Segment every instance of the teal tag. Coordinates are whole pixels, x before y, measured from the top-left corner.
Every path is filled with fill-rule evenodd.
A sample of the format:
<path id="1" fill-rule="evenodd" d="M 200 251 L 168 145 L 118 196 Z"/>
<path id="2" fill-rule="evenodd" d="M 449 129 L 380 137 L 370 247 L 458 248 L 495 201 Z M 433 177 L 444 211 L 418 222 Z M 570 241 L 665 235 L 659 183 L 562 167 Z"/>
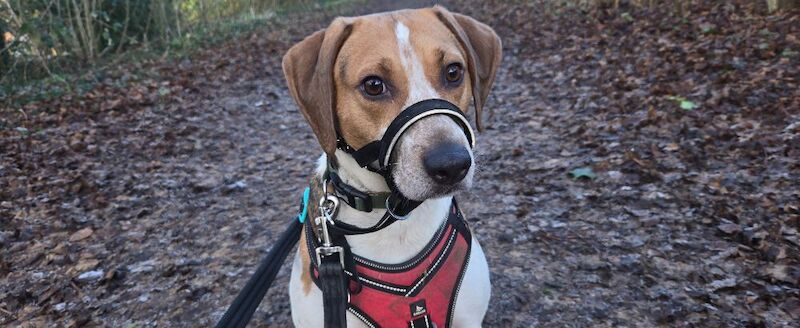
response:
<path id="1" fill-rule="evenodd" d="M 298 219 L 300 223 L 304 223 L 307 217 L 308 209 L 308 204 L 310 193 L 310 189 L 308 186 L 304 191 L 302 199 L 302 208 L 300 214 L 298 215 Z"/>

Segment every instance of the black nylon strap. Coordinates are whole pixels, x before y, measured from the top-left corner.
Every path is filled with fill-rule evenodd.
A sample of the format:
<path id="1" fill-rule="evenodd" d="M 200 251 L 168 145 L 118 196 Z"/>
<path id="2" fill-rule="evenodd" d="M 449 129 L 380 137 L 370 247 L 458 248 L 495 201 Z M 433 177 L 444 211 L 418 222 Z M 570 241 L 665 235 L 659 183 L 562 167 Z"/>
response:
<path id="1" fill-rule="evenodd" d="M 362 147 L 357 150 L 349 144 L 340 136 L 337 140 L 337 148 L 351 155 L 356 161 L 360 167 L 366 167 L 374 161 L 377 157 L 380 150 L 380 141 L 374 141 Z"/>
<path id="2" fill-rule="evenodd" d="M 338 139 L 337 137 L 337 148 L 349 154 L 351 154 L 356 151 L 354 147 L 350 146 L 343 138 L 339 137 Z M 337 131 L 337 135 L 342 135 L 338 132 L 338 128 Z"/>
<path id="3" fill-rule="evenodd" d="M 318 266 L 320 288 L 323 296 L 324 320 L 324 328 L 342 328 L 346 327 L 346 315 L 348 300 L 347 282 L 346 275 L 337 256 L 328 256 L 322 258 Z"/>
<path id="4" fill-rule="evenodd" d="M 363 228 L 359 227 L 339 221 L 336 221 L 334 225 L 329 225 L 328 229 L 331 234 L 338 235 L 358 235 L 370 233 L 378 231 L 388 226 L 397 221 L 398 220 L 387 212 L 376 224 L 372 226 L 367 228 Z"/>
<path id="5" fill-rule="evenodd" d="M 404 109 L 388 126 L 381 139 L 372 142 L 358 149 L 356 149 L 350 145 L 341 137 L 337 139 L 337 147 L 351 155 L 361 167 L 365 167 L 378 160 L 380 169 L 385 171 L 387 169 L 383 162 L 385 158 L 391 150 L 388 146 L 391 142 L 404 126 L 407 123 L 419 115 L 425 112 L 436 109 L 449 111 L 448 115 L 452 116 L 465 117 L 464 113 L 454 104 L 443 99 L 427 99 L 416 103 Z M 456 118 L 456 122 L 465 130 L 469 130 L 469 126 L 463 126 L 465 123 Z M 471 133 L 467 133 L 468 140 L 474 137 Z M 469 140 L 470 146 L 474 140 Z"/>
<path id="6" fill-rule="evenodd" d="M 300 233 L 302 230 L 302 224 L 295 217 L 289 227 L 280 237 L 277 243 L 272 247 L 267 255 L 262 261 L 257 270 L 237 296 L 224 315 L 217 324 L 215 328 L 245 328 L 247 324 L 274 280 L 282 264 L 287 256 L 299 239 Z"/>
<path id="7" fill-rule="evenodd" d="M 408 328 L 431 328 L 430 323 L 430 319 L 429 315 L 424 315 L 424 316 L 414 319 L 411 320 L 408 324 Z"/>
<path id="8" fill-rule="evenodd" d="M 334 245 L 341 246 L 344 250 L 344 256 L 345 270 L 351 273 L 352 275 L 349 280 L 349 284 L 348 288 L 351 294 L 356 294 L 360 292 L 361 284 L 358 278 L 358 273 L 355 267 L 355 260 L 345 236 L 333 234 L 335 235 L 331 236 Z M 313 224 L 308 223 L 305 231 L 306 233 L 306 242 L 311 259 L 310 267 L 312 273 L 317 267 L 317 262 L 314 251 L 319 245 L 315 235 Z M 312 279 L 316 281 L 320 279 L 318 276 L 312 275 Z M 332 231 L 330 227 L 328 231 Z"/>
<path id="9" fill-rule="evenodd" d="M 390 196 L 387 201 L 388 206 L 387 211 L 393 217 L 397 216 L 403 218 L 410 214 L 411 212 L 423 202 L 408 199 L 399 192 L 393 192 Z"/>
<path id="10" fill-rule="evenodd" d="M 374 141 L 351 153 L 351 154 L 356 161 L 361 167 L 365 167 L 373 162 L 377 159 L 381 149 L 381 141 Z"/>
<path id="11" fill-rule="evenodd" d="M 385 208 L 386 199 L 389 197 L 389 193 L 377 193 L 371 194 L 363 192 L 350 185 L 346 184 L 330 166 L 325 174 L 330 180 L 336 194 L 340 199 L 344 201 L 353 208 L 365 212 L 370 212 L 376 208 Z"/>
<path id="12" fill-rule="evenodd" d="M 380 161 L 380 165 L 381 169 L 386 170 L 383 161 L 391 150 L 388 146 L 391 142 L 400 131 L 406 123 L 423 113 L 435 109 L 439 109 L 446 110 L 452 113 L 447 115 L 464 117 L 463 112 L 455 105 L 443 99 L 428 99 L 416 103 L 403 110 L 390 124 L 384 133 L 382 138 L 379 143 L 380 150 L 376 159 Z M 468 139 L 473 137 L 468 134 Z M 469 140 L 469 143 L 472 144 L 473 140 Z M 461 121 L 455 120 L 461 125 Z M 468 127 L 461 127 L 466 130 Z"/>

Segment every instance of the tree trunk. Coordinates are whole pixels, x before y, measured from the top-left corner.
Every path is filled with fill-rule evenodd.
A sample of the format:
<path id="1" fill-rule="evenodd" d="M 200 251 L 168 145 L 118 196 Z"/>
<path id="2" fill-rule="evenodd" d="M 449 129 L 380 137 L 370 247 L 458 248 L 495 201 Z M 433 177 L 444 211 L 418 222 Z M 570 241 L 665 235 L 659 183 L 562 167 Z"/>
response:
<path id="1" fill-rule="evenodd" d="M 5 35 L 7 29 L 4 21 L 0 21 L 0 80 L 4 77 L 5 73 L 10 70 L 10 51 L 7 49 L 13 41 L 6 43 L 6 33 Z"/>
<path id="2" fill-rule="evenodd" d="M 782 10 L 800 7 L 800 0 L 767 0 L 768 8 L 770 13 L 780 10 Z"/>

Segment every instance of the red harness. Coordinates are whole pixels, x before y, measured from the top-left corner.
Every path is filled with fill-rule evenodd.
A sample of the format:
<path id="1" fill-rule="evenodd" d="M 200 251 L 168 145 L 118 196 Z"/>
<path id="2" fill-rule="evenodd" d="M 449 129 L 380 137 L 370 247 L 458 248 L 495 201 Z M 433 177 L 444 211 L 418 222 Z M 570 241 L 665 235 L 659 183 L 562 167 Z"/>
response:
<path id="1" fill-rule="evenodd" d="M 354 265 L 357 275 L 355 280 L 351 271 L 345 272 L 351 277 L 348 310 L 370 327 L 451 327 L 455 302 L 468 262 L 471 246 L 471 234 L 454 201 L 446 221 L 426 247 L 416 256 L 408 261 L 398 264 L 382 264 L 353 255 Z M 317 243 L 308 223 L 306 233 L 309 251 L 315 249 Z M 312 261 L 312 277 L 316 283 L 318 274 L 315 267 L 315 254 L 310 254 Z"/>

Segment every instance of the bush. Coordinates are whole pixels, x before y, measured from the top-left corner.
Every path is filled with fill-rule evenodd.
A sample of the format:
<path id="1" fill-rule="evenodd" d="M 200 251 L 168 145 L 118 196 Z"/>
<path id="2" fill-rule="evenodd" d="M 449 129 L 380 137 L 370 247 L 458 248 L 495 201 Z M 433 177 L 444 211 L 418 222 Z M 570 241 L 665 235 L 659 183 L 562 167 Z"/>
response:
<path id="1" fill-rule="evenodd" d="M 310 4 L 314 1 L 302 0 L 0 0 L 0 62 L 0 81 L 5 85 L 22 84 L 71 69 L 96 65 L 99 60 L 123 53 L 131 48 L 161 48 L 173 45 L 183 47 L 197 30 L 205 31 L 209 27 L 224 21 L 256 17 L 283 7 Z"/>

